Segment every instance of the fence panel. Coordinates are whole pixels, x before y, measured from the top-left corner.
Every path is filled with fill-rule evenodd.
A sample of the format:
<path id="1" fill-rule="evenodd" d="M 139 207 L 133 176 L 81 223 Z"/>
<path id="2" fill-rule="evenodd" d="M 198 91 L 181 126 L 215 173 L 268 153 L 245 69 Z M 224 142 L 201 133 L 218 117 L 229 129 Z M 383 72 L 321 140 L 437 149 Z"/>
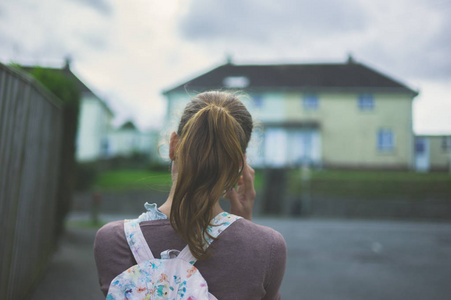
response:
<path id="1" fill-rule="evenodd" d="M 0 299 L 23 299 L 29 296 L 30 290 L 39 278 L 55 246 L 56 241 L 55 230 L 55 209 L 57 202 L 56 196 L 58 181 L 62 135 L 62 109 L 60 101 L 29 76 L 0 63 L 0 228 L 2 235 L 0 246 Z"/>

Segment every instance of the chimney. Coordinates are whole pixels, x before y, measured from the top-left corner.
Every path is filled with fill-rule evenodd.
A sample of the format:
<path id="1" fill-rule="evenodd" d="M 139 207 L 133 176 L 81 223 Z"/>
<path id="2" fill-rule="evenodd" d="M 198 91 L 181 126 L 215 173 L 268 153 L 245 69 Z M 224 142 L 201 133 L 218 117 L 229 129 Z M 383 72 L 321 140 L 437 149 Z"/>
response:
<path id="1" fill-rule="evenodd" d="M 72 59 L 70 55 L 68 55 L 65 57 L 65 61 L 64 70 L 70 70 L 70 66 Z"/>
<path id="2" fill-rule="evenodd" d="M 233 65 L 232 59 L 232 55 L 229 53 L 227 53 L 226 56 L 226 63 L 231 65 L 232 63 Z"/>

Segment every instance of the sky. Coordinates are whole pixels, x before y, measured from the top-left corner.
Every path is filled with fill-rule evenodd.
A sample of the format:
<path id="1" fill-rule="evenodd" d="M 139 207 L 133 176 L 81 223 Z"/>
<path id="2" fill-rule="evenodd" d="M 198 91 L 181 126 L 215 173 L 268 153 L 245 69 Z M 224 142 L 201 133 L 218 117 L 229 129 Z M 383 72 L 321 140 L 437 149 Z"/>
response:
<path id="1" fill-rule="evenodd" d="M 71 70 L 109 105 L 115 114 L 114 124 L 118 126 L 131 118 L 142 130 L 160 127 L 164 118 L 166 103 L 162 92 L 225 63 L 228 55 L 237 64 L 310 63 L 343 63 L 351 53 L 355 60 L 382 72 L 420 92 L 413 102 L 414 130 L 417 134 L 451 134 L 451 17 L 451 0 L 277 0 L 126 0 L 0 0 L 0 62 L 62 67 L 66 57 L 71 57 Z"/>

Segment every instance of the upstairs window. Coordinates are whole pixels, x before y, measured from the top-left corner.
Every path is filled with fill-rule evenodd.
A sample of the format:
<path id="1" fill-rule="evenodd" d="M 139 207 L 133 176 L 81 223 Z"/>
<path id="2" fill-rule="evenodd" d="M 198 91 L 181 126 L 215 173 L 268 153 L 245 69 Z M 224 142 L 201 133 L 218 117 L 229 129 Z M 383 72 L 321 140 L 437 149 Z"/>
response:
<path id="1" fill-rule="evenodd" d="M 379 151 L 390 151 L 394 150 L 394 134 L 392 130 L 390 129 L 380 129 L 377 134 L 377 147 Z"/>
<path id="2" fill-rule="evenodd" d="M 372 111 L 374 108 L 374 99 L 372 95 L 370 94 L 360 94 L 358 98 L 358 107 L 360 111 Z"/>
<path id="3" fill-rule="evenodd" d="M 318 97 L 316 94 L 308 94 L 303 96 L 303 105 L 304 109 L 309 110 L 317 110 L 319 106 L 319 102 Z"/>
<path id="4" fill-rule="evenodd" d="M 263 97 L 258 95 L 256 95 L 252 97 L 255 107 L 261 108 L 263 105 Z"/>

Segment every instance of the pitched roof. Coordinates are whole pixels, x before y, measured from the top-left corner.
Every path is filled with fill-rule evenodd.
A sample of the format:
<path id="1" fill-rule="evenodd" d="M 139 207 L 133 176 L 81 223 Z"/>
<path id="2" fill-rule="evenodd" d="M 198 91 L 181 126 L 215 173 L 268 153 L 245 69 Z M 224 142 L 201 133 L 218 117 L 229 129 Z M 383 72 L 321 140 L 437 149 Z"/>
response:
<path id="1" fill-rule="evenodd" d="M 73 73 L 72 72 L 68 63 L 67 61 L 66 64 L 63 68 L 39 67 L 40 68 L 61 74 L 62 74 L 69 78 L 73 80 L 82 94 L 88 94 L 92 95 L 97 98 L 104 107 L 113 115 L 115 115 L 114 114 L 107 104 L 102 100 L 90 89 Z M 38 66 L 21 66 L 21 67 L 24 71 L 29 72 L 31 71 Z"/>
<path id="2" fill-rule="evenodd" d="M 346 63 L 338 64 L 294 64 L 272 65 L 236 65 L 229 63 L 218 67 L 171 89 L 164 91 L 164 94 L 185 89 L 200 91 L 212 89 L 229 88 L 235 88 L 226 83 L 237 83 L 236 88 L 245 89 L 248 91 L 271 88 L 282 89 L 324 90 L 325 89 L 356 89 L 379 90 L 383 89 L 401 92 L 411 93 L 415 96 L 419 93 L 411 89 L 405 85 L 365 65 L 350 60 Z"/>

